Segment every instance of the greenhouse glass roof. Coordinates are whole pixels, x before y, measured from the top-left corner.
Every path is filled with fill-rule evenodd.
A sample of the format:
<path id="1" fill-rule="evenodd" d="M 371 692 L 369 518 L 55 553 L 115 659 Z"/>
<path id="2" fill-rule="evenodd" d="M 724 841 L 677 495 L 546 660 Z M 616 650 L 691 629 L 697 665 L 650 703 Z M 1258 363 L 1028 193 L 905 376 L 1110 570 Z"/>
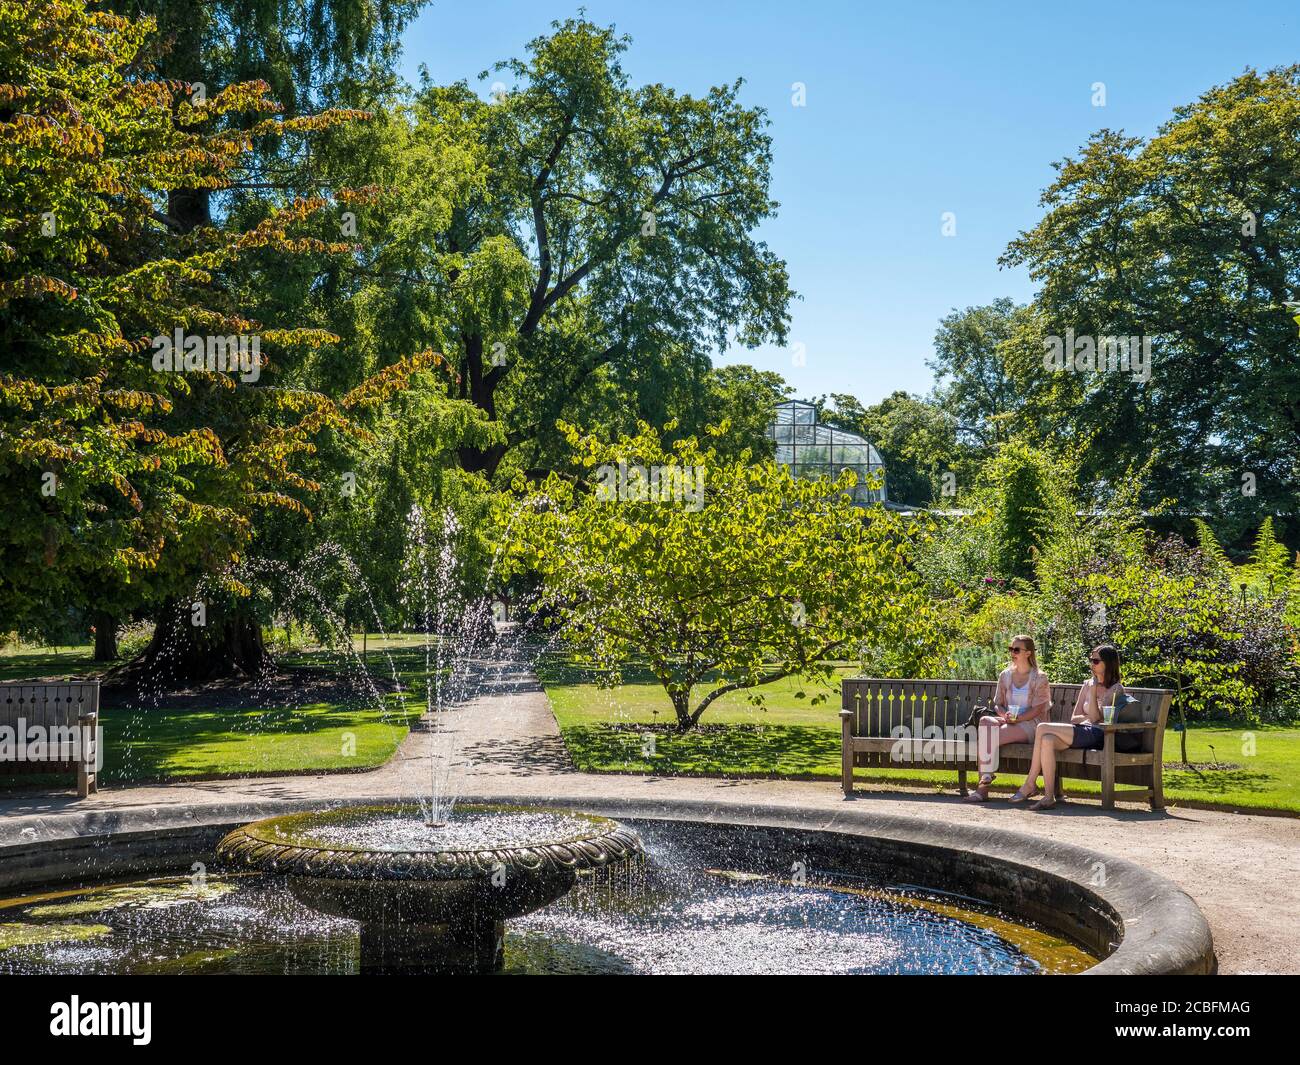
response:
<path id="1" fill-rule="evenodd" d="M 859 479 L 852 493 L 855 502 L 864 505 L 884 501 L 886 497 L 884 484 L 874 489 L 870 487 L 871 475 L 884 472 L 884 466 L 874 446 L 862 436 L 832 426 L 819 423 L 815 406 L 805 401 L 788 401 L 777 405 L 775 420 L 768 428 L 768 436 L 775 441 L 775 460 L 789 466 L 795 477 L 837 477 L 843 469 L 853 469 Z"/>

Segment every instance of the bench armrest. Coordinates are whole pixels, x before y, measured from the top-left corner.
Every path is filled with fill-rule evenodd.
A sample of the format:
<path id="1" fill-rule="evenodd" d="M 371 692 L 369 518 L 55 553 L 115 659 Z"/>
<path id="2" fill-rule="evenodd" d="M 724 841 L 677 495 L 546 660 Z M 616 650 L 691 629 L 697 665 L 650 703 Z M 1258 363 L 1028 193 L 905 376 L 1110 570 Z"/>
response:
<path id="1" fill-rule="evenodd" d="M 1126 731 L 1134 731 L 1148 729 L 1154 729 L 1158 726 L 1156 722 L 1114 723 L 1107 724 L 1103 722 L 1098 725 L 1105 731 L 1115 732 Z"/>

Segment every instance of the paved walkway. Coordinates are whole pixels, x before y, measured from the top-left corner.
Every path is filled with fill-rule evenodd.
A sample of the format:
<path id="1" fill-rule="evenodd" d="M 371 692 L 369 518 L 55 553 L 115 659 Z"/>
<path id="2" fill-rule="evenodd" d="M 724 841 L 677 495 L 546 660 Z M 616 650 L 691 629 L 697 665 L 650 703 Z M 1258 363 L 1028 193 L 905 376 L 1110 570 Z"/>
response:
<path id="1" fill-rule="evenodd" d="M 469 798 L 508 796 L 581 800 L 585 798 L 698 799 L 720 804 L 796 806 L 805 809 L 842 810 L 844 801 L 836 783 L 582 774 L 573 770 L 545 695 L 535 677 L 523 666 L 496 664 L 483 672 L 474 701 L 446 714 L 447 724 L 433 731 L 413 731 L 386 765 L 371 772 L 200 782 L 106 790 L 87 802 L 63 793 L 0 799 L 0 841 L 73 833 L 82 813 L 110 815 L 117 811 L 180 808 L 203 802 L 231 803 L 417 795 L 428 791 L 430 753 L 453 754 L 458 793 Z M 1137 805 L 1109 813 L 1090 801 L 1074 801 L 1042 815 L 999 802 L 973 806 L 960 802 L 953 794 L 864 787 L 855 803 L 869 803 L 880 812 L 1045 835 L 1129 859 L 1173 880 L 1197 901 L 1211 923 L 1221 972 L 1300 973 L 1300 819 L 1172 808 L 1159 816 Z"/>

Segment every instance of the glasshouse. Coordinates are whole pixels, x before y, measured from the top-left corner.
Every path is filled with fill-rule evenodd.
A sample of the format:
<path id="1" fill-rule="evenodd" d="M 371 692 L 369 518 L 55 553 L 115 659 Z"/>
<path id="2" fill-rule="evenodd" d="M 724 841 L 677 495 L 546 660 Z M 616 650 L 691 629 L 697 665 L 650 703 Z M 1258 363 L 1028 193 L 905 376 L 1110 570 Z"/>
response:
<path id="1" fill-rule="evenodd" d="M 854 470 L 858 479 L 852 494 L 855 502 L 864 505 L 885 501 L 887 497 L 883 463 L 874 446 L 862 436 L 819 422 L 814 403 L 794 400 L 777 405 L 774 423 L 769 426 L 768 436 L 776 442 L 776 461 L 789 466 L 795 477 L 837 476 L 845 469 Z"/>

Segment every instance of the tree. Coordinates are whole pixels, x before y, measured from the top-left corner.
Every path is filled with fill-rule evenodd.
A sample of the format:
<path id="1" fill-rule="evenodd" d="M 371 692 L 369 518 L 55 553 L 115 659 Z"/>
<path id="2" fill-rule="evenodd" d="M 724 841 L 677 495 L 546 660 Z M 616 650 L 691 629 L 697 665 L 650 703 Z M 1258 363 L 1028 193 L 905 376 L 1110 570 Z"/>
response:
<path id="1" fill-rule="evenodd" d="M 712 445 L 719 458 L 737 461 L 745 451 L 755 458 L 772 458 L 775 444 L 768 436 L 769 428 L 775 418 L 776 406 L 790 397 L 790 388 L 781 375 L 771 371 L 761 371 L 745 364 L 731 364 L 708 369 L 698 387 L 692 387 L 693 382 L 686 382 L 691 395 L 667 407 L 659 419 L 643 419 L 653 424 L 664 424 L 680 412 L 679 435 L 701 437 L 706 435 L 708 426 L 727 425 L 726 433 L 712 437 Z"/>
<path id="2" fill-rule="evenodd" d="M 416 136 L 413 119 L 401 97 L 392 97 L 366 120 L 339 124 L 315 134 L 307 161 L 282 169 L 283 190 L 239 188 L 230 201 L 224 224 L 237 229 L 256 226 L 286 198 L 325 195 L 338 188 L 373 188 L 375 197 L 322 214 L 321 224 L 347 236 L 352 254 L 340 255 L 301 249 L 263 254 L 254 267 L 231 280 L 241 304 L 263 321 L 291 318 L 339 337 L 339 342 L 315 350 L 285 353 L 277 362 L 277 380 L 286 386 L 342 397 L 419 346 L 450 345 L 447 321 L 449 301 L 419 278 L 439 269 L 439 254 L 429 234 L 448 225 L 456 202 L 483 178 L 473 153 L 451 137 Z M 405 612 L 401 584 L 411 508 L 418 505 L 431 526 L 440 527 L 443 511 L 454 511 L 464 531 L 458 546 L 458 572 L 481 588 L 495 545 L 486 541 L 482 523 L 473 520 L 489 487 L 483 477 L 458 470 L 457 452 L 463 446 L 487 447 L 503 439 L 501 427 L 468 401 L 457 399 L 444 374 L 421 373 L 387 403 L 348 412 L 370 435 L 363 440 L 331 433 L 303 461 L 303 474 L 323 486 L 312 500 L 313 521 L 306 526 L 293 514 L 265 514 L 256 522 L 256 556 L 278 563 L 264 571 L 277 612 L 313 626 L 320 607 L 292 594 L 292 580 L 273 580 L 275 571 L 295 573 L 323 554 L 334 561 L 318 578 L 311 599 L 324 595 L 338 616 L 370 625 L 397 626 L 414 620 Z"/>
<path id="3" fill-rule="evenodd" d="M 909 563 L 910 550 L 925 528 L 878 507 L 863 512 L 844 495 L 854 479 L 850 472 L 836 481 L 793 479 L 784 465 L 723 460 L 690 437 L 666 447 L 654 431 L 642 424 L 636 436 L 605 442 L 569 426 L 563 427 L 584 478 L 566 479 L 553 473 L 516 513 L 509 551 L 513 564 L 535 570 L 542 582 L 541 604 L 554 612 L 576 652 L 609 668 L 612 681 L 626 661 L 645 659 L 670 698 L 679 731 L 692 729 L 716 698 L 741 689 L 761 703 L 761 686 L 791 675 L 807 675 L 827 683 L 835 674 L 829 660 L 883 650 L 902 669 L 923 669 L 936 653 L 931 608 Z"/>
<path id="4" fill-rule="evenodd" d="M 1240 528 L 1265 513 L 1293 513 L 1300 490 L 1300 340 L 1285 306 L 1300 286 L 1300 66 L 1259 73 L 1251 69 L 1177 110 L 1149 141 L 1102 129 L 1075 156 L 1057 164 L 1057 178 L 1041 197 L 1046 212 L 1039 224 L 1010 243 L 1002 264 L 1027 267 L 1041 287 L 1035 301 L 1041 336 L 1139 337 L 1151 341 L 1150 379 L 1134 373 L 1052 372 L 1026 361 L 1023 387 L 1037 397 L 1028 413 L 1046 436 L 1067 440 L 1082 432 L 1095 438 L 1082 470 L 1086 477 L 1103 477 L 1155 450 L 1160 454 L 1159 490 L 1190 510 L 1211 512 Z"/>
<path id="5" fill-rule="evenodd" d="M 791 295 L 785 265 L 752 233 L 777 207 L 768 197 L 770 145 L 764 113 L 739 104 L 739 81 L 693 98 L 658 83 L 632 88 L 619 63 L 628 41 L 581 18 L 554 24 L 553 34 L 530 41 L 527 57 L 498 64 L 497 70 L 514 81 L 485 102 L 464 84 L 422 87 L 413 114 L 417 139 L 451 140 L 473 157 L 480 177 L 461 195 L 449 220 L 426 231 L 432 263 L 413 283 L 430 286 L 445 310 L 436 324 L 461 382 L 459 394 L 505 428 L 501 442 L 461 448 L 461 466 L 490 475 L 518 446 L 552 434 L 557 419 L 572 415 L 606 388 L 615 388 L 637 410 L 640 396 L 665 391 L 664 379 L 704 374 L 707 349 L 785 339 Z"/>
<path id="6" fill-rule="evenodd" d="M 1015 429 L 1013 416 L 1024 400 L 1008 361 L 1007 348 L 1026 317 L 1026 308 L 1006 297 L 989 304 L 953 311 L 941 321 L 934 341 L 934 357 L 926 362 L 936 375 L 933 401 L 956 421 L 959 437 L 985 455 L 1007 440 Z"/>
<path id="7" fill-rule="evenodd" d="M 108 0 L 107 7 L 128 18 L 152 17 L 160 32 L 151 47 L 158 77 L 185 83 L 191 100 L 214 96 L 235 83 L 263 82 L 289 117 L 322 111 L 332 106 L 367 107 L 372 95 L 392 79 L 388 71 L 396 57 L 400 34 L 426 0 L 313 0 L 309 3 L 285 3 L 280 0 L 203 0 L 184 4 L 175 0 Z M 167 219 L 181 233 L 213 222 L 212 190 L 209 186 L 168 187 Z M 265 188 L 282 187 L 282 173 L 292 165 L 295 154 L 282 151 L 283 142 L 269 140 L 258 143 L 258 157 L 240 184 Z M 231 113 L 224 119 L 233 129 L 247 126 L 243 116 Z"/>
<path id="8" fill-rule="evenodd" d="M 972 477 L 966 455 L 957 442 L 956 420 L 931 401 L 897 391 L 873 406 L 863 407 L 856 397 L 845 394 L 831 394 L 834 410 L 819 409 L 819 419 L 862 435 L 876 447 L 885 466 L 887 495 L 892 502 L 922 505 L 943 497 L 946 487 L 968 482 Z"/>
<path id="9" fill-rule="evenodd" d="M 941 528 L 940 534 L 924 548 L 921 565 L 935 587 L 976 594 L 1015 582 L 1026 584 L 1034 577 L 1038 557 L 1054 539 L 1063 542 L 1073 538 L 1079 505 L 1073 493 L 1072 468 L 1039 446 L 1019 437 L 1004 444 L 982 468 L 975 484 L 959 493 L 955 502 L 964 513 Z"/>
<path id="10" fill-rule="evenodd" d="M 346 414 L 386 398 L 438 358 L 430 351 L 402 360 L 335 400 L 317 392 L 278 385 L 275 363 L 298 348 L 316 349 L 337 339 L 323 330 L 264 326 L 232 297 L 240 268 L 262 254 L 296 250 L 343 255 L 352 245 L 319 238 L 312 229 L 324 199 L 298 199 L 275 208 L 257 225 L 242 231 L 176 233 L 157 209 L 156 190 L 172 187 L 223 188 L 255 137 L 300 136 L 358 116 L 343 112 L 279 120 L 263 85 L 232 85 L 195 108 L 179 84 L 150 80 L 139 67 L 153 38 L 154 25 L 72 5 L 0 2 L 0 67 L 13 74 L 0 91 L 0 307 L 0 349 L 7 353 L 0 385 L 0 624 L 11 628 L 44 601 L 84 602 L 111 616 L 189 593 L 198 577 L 208 575 L 235 600 L 248 592 L 228 576 L 251 542 L 256 516 L 276 508 L 311 517 L 302 499 L 320 486 L 302 474 L 302 461 L 327 434 L 366 435 Z M 256 670 L 261 660 L 261 632 L 240 613 L 216 610 L 210 626 L 172 625 L 180 612 L 169 607 L 144 664 L 162 668 L 168 683 L 203 678 L 225 667 Z M 162 364 L 159 341 L 182 331 L 193 365 Z M 237 111 L 261 117 L 246 130 L 207 129 L 208 124 Z M 236 366 L 226 337 L 242 338 L 244 359 Z M 337 201 L 357 204 L 370 195 L 339 190 Z M 160 652 L 169 635 L 175 636 L 170 665 Z"/>
<path id="11" fill-rule="evenodd" d="M 1085 620 L 1085 645 L 1110 641 L 1122 650 L 1125 676 L 1130 684 L 1170 679 L 1177 687 L 1176 707 L 1182 723 L 1181 758 L 1187 764 L 1186 727 L 1189 710 L 1202 718 L 1212 711 L 1239 713 L 1249 720 L 1258 719 L 1257 700 L 1261 692 L 1246 681 L 1243 641 L 1248 637 L 1225 580 L 1179 542 L 1164 544 L 1163 557 L 1138 559 L 1113 570 L 1091 574 L 1086 581 L 1087 594 L 1093 605 Z"/>

